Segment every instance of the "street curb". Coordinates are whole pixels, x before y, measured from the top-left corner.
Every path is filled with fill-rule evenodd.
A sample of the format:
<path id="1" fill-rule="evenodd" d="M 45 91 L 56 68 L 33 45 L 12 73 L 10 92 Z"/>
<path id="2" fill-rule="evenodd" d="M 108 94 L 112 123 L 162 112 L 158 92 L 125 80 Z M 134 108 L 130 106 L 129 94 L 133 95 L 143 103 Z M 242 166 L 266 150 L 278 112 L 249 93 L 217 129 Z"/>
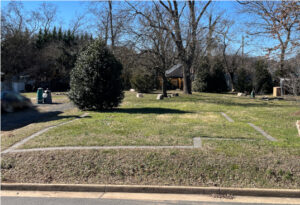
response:
<path id="1" fill-rule="evenodd" d="M 268 189 L 246 188 L 234 188 L 212 187 L 200 187 L 178 186 L 158 186 L 136 185 L 101 185 L 69 184 L 35 184 L 25 183 L 1 183 L 1 190 L 28 191 L 58 191 L 81 192 L 116 192 L 139 193 L 161 193 L 184 194 L 204 194 L 208 195 L 215 194 L 227 195 L 248 196 L 275 197 L 283 197 L 300 198 L 300 189 Z"/>

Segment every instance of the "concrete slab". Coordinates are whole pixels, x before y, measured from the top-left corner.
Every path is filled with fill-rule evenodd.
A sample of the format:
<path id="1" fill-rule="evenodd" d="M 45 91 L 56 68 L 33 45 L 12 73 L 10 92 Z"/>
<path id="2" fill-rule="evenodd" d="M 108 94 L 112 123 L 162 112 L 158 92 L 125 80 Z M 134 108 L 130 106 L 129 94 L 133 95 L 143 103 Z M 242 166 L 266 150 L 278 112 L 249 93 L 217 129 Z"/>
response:
<path id="1" fill-rule="evenodd" d="M 248 123 L 249 125 L 255 129 L 255 130 L 259 132 L 265 137 L 269 140 L 272 141 L 276 141 L 278 140 L 272 137 L 272 136 L 268 134 L 259 127 L 258 127 L 255 125 L 251 123 Z"/>
<path id="2" fill-rule="evenodd" d="M 223 112 L 220 113 L 230 122 L 234 122 L 235 121 L 228 116 L 228 115 Z"/>
<path id="3" fill-rule="evenodd" d="M 201 148 L 202 146 L 201 138 L 200 137 L 197 137 L 193 138 L 193 144 L 194 148 Z"/>

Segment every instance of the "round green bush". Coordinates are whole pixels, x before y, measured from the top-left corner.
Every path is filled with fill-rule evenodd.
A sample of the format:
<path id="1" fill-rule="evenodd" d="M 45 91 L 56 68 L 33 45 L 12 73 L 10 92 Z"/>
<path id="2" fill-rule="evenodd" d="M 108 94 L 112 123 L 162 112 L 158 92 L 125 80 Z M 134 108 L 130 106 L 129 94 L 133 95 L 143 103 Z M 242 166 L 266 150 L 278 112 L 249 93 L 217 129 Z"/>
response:
<path id="1" fill-rule="evenodd" d="M 70 81 L 70 87 L 69 96 L 70 100 L 82 110 L 102 110 L 111 109 L 119 105 L 124 97 L 122 79 L 121 80 L 122 64 L 118 61 L 101 40 L 97 39 L 89 45 L 86 49 L 82 51 L 77 59 L 75 66 L 71 72 Z"/>

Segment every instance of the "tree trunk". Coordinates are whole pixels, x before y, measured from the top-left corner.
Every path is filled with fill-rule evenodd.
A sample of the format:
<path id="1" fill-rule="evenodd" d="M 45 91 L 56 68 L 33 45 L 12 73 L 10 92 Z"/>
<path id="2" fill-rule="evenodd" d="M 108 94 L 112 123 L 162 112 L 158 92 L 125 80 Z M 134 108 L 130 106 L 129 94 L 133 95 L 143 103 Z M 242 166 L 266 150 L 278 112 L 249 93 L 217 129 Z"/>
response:
<path id="1" fill-rule="evenodd" d="M 165 75 L 164 74 L 163 72 L 162 75 L 162 88 L 163 96 L 166 97 L 167 97 L 167 79 Z"/>
<path id="2" fill-rule="evenodd" d="M 285 73 L 284 70 L 284 66 L 285 52 L 285 48 L 283 48 L 281 49 L 280 60 L 280 68 L 279 75 L 280 77 L 284 77 Z"/>
<path id="3" fill-rule="evenodd" d="M 114 51 L 115 43 L 115 39 L 113 27 L 113 23 L 112 8 L 112 0 L 110 0 L 108 1 L 109 5 L 109 15 L 110 25 L 111 39 L 111 43 L 112 51 Z"/>
<path id="4" fill-rule="evenodd" d="M 234 89 L 233 77 L 233 73 L 229 73 L 229 82 L 231 87 L 231 91 L 235 90 Z"/>
<path id="5" fill-rule="evenodd" d="M 183 67 L 183 82 L 184 80 L 183 85 L 184 83 L 183 89 L 183 93 L 186 94 L 192 94 L 191 89 L 191 85 L 190 72 L 190 68 L 186 63 L 182 63 Z"/>

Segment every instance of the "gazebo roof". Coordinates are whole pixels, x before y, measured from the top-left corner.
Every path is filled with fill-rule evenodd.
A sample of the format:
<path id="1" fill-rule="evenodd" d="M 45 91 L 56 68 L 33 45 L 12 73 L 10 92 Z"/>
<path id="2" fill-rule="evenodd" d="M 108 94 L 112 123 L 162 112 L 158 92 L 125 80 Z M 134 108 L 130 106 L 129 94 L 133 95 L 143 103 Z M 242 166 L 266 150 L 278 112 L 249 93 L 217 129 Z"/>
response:
<path id="1" fill-rule="evenodd" d="M 182 64 L 178 64 L 176 65 L 175 65 L 169 69 L 167 71 L 166 69 L 165 76 L 168 78 L 181 78 L 183 77 L 182 68 Z"/>

